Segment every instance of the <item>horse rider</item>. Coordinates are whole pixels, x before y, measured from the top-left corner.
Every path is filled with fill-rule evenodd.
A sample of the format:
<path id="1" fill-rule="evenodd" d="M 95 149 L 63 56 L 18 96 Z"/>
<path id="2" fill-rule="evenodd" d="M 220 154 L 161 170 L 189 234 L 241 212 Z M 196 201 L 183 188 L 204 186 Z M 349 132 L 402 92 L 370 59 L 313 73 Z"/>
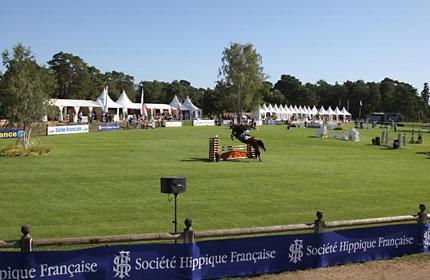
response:
<path id="1" fill-rule="evenodd" d="M 240 137 L 246 141 L 251 138 L 250 134 L 249 129 L 246 128 L 240 135 Z"/>

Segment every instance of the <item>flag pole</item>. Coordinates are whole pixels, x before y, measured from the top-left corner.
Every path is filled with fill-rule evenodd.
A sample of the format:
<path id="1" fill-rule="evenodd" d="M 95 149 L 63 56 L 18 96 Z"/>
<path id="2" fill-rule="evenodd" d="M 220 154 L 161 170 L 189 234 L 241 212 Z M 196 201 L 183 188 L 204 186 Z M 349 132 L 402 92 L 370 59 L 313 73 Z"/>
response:
<path id="1" fill-rule="evenodd" d="M 359 113 L 359 118 L 361 121 L 361 112 L 362 102 L 360 99 Z"/>

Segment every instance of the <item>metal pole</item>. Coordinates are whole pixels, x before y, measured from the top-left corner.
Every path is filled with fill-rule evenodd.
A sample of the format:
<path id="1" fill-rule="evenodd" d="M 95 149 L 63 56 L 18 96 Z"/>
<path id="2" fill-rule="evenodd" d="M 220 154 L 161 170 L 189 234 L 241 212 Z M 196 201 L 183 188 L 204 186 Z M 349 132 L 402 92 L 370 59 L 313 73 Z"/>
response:
<path id="1" fill-rule="evenodd" d="M 359 111 L 359 118 L 361 121 L 361 106 L 360 104 Z"/>
<path id="2" fill-rule="evenodd" d="M 174 225 L 174 233 L 177 234 L 177 199 L 178 193 L 174 193 L 175 200 L 174 205 L 174 221 L 172 222 Z M 175 238 L 175 243 L 177 243 L 177 241 Z"/>

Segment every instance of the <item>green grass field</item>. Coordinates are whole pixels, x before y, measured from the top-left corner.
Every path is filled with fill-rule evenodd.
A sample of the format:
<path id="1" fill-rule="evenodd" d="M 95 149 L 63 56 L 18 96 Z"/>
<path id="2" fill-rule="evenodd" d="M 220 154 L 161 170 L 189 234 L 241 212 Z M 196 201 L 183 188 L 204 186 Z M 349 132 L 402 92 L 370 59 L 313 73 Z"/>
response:
<path id="1" fill-rule="evenodd" d="M 168 202 L 168 196 L 160 193 L 160 176 L 187 176 L 187 192 L 178 196 L 180 229 L 185 218 L 192 217 L 195 230 L 261 226 L 313 222 L 316 209 L 324 210 L 326 220 L 335 220 L 411 214 L 416 212 L 420 202 L 430 205 L 430 187 L 429 133 L 424 133 L 425 145 L 407 145 L 406 149 L 394 150 L 370 145 L 371 138 L 380 135 L 380 129 L 360 130 L 361 142 L 356 143 L 330 139 L 314 139 L 316 129 L 297 129 L 287 130 L 285 126 L 265 126 L 251 133 L 263 140 L 268 150 L 262 154 L 264 161 L 246 160 L 212 163 L 208 163 L 208 138 L 218 134 L 223 145 L 239 144 L 237 140 L 230 141 L 230 130 L 225 127 L 190 127 L 124 131 L 94 132 L 89 134 L 40 137 L 40 140 L 50 144 L 53 148 L 49 156 L 13 158 L 0 157 L 0 202 L 0 239 L 17 239 L 21 225 L 29 223 L 33 226 L 32 235 L 36 238 L 163 232 L 172 232 L 173 201 Z M 0 146 L 9 142 L 3 139 Z"/>

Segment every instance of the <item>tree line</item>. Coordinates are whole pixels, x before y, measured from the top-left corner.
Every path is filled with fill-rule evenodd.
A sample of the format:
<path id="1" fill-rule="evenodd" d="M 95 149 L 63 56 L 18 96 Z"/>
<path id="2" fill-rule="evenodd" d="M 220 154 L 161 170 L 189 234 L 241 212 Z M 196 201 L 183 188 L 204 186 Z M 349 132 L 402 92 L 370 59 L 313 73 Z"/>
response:
<path id="1" fill-rule="evenodd" d="M 176 94 L 181 101 L 188 95 L 198 107 L 202 108 L 205 114 L 217 114 L 229 112 L 251 111 L 263 103 L 303 105 L 307 106 L 344 107 L 356 118 L 360 115 L 364 117 L 372 112 L 400 112 L 406 121 L 421 121 L 430 119 L 429 95 L 430 96 L 428 83 L 424 84 L 422 92 L 407 83 L 387 78 L 379 82 L 366 82 L 362 80 L 331 84 L 323 80 L 312 83 L 303 83 L 294 76 L 285 74 L 273 84 L 268 81 L 262 67 L 262 57 L 251 44 L 243 44 L 233 43 L 224 49 L 218 80 L 213 88 L 198 88 L 193 86 L 187 80 L 175 80 L 171 82 L 157 81 L 136 81 L 133 76 L 120 71 L 102 72 L 94 66 L 89 65 L 79 56 L 70 53 L 58 52 L 48 61 L 46 66 L 42 66 L 35 61 L 30 49 L 19 43 L 11 51 L 5 50 L 2 55 L 6 70 L 4 74 L 0 73 L 0 116 L 5 116 L 6 106 L 13 106 L 7 101 L 10 94 L 11 76 L 15 77 L 15 82 L 25 82 L 26 78 L 35 77 L 34 71 L 39 73 L 44 93 L 51 98 L 78 99 L 96 100 L 104 87 L 108 86 L 109 94 L 114 101 L 118 98 L 123 89 L 132 101 L 140 102 L 142 87 L 145 93 L 145 103 L 169 103 Z M 16 70 L 12 65 L 14 61 L 30 63 L 34 69 L 32 74 L 21 73 L 21 77 L 16 77 Z"/>

